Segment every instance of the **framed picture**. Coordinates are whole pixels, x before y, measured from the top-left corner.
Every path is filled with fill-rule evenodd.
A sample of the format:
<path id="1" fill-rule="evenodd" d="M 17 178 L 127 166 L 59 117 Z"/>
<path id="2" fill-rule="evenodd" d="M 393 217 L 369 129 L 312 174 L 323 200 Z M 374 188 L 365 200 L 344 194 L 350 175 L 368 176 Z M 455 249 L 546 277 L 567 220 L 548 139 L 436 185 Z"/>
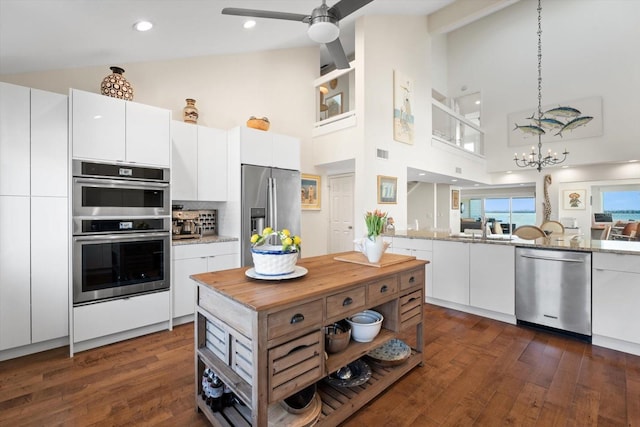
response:
<path id="1" fill-rule="evenodd" d="M 414 116 L 412 111 L 413 97 L 413 80 L 400 71 L 394 70 L 394 85 L 393 120 L 394 140 L 408 144 L 413 144 L 414 140 Z"/>
<path id="2" fill-rule="evenodd" d="M 302 174 L 301 179 L 301 206 L 303 210 L 320 210 L 321 206 L 320 203 L 321 199 L 320 195 L 321 183 L 321 177 L 316 175 Z"/>
<path id="3" fill-rule="evenodd" d="M 586 209 L 586 190 L 563 190 L 563 209 L 568 210 L 582 210 Z"/>
<path id="4" fill-rule="evenodd" d="M 377 175 L 377 183 L 378 189 L 377 194 L 378 204 L 397 204 L 397 178 L 395 177 Z"/>
<path id="5" fill-rule="evenodd" d="M 338 93 L 333 95 L 325 98 L 325 104 L 327 107 L 328 117 L 336 116 L 343 113 L 343 105 L 342 100 L 343 92 Z"/>
<path id="6" fill-rule="evenodd" d="M 452 190 L 451 193 L 451 209 L 454 210 L 459 210 L 460 208 L 459 194 L 459 190 Z"/>

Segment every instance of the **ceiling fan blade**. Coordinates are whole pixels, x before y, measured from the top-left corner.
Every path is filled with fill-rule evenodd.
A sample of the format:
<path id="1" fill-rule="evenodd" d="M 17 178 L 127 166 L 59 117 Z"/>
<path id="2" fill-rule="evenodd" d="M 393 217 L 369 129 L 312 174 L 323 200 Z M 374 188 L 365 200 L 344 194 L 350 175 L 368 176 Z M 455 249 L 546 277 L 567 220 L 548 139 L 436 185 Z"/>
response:
<path id="1" fill-rule="evenodd" d="M 296 21 L 301 22 L 308 22 L 309 16 L 307 15 L 291 13 L 271 11 L 257 10 L 252 9 L 232 8 L 223 8 L 221 12 L 222 14 L 252 17 L 277 19 L 286 20 Z"/>
<path id="2" fill-rule="evenodd" d="M 340 20 L 373 1 L 374 0 L 341 0 L 330 8 L 329 11 L 335 14 L 339 21 Z"/>
<path id="3" fill-rule="evenodd" d="M 343 48 L 339 38 L 338 38 L 333 41 L 326 44 L 329 53 L 333 59 L 335 65 L 337 69 L 346 69 L 350 68 L 349 62 Z"/>

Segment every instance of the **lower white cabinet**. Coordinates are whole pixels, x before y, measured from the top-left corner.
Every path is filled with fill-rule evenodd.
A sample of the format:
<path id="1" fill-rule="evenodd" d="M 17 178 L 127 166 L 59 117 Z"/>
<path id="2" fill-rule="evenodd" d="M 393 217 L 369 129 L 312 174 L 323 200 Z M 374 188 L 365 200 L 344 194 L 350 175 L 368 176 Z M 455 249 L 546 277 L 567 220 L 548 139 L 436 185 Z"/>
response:
<path id="1" fill-rule="evenodd" d="M 173 246 L 173 279 L 172 283 L 173 293 L 172 317 L 176 318 L 193 314 L 195 310 L 196 286 L 190 276 L 195 274 L 212 271 L 217 271 L 240 267 L 239 244 L 236 240 L 235 242 L 227 242 L 177 245 Z"/>
<path id="2" fill-rule="evenodd" d="M 114 334 L 163 322 L 169 321 L 170 306 L 170 291 L 164 291 L 97 303 L 74 307 L 73 312 L 74 319 L 73 326 L 73 339 L 76 343 L 98 338 L 102 338 Z"/>
<path id="3" fill-rule="evenodd" d="M 390 252 L 392 253 L 411 256 L 415 256 L 417 259 L 431 262 L 425 265 L 425 299 L 432 296 L 433 279 L 432 275 L 433 241 L 425 239 L 411 239 L 407 238 L 393 237 Z"/>
<path id="4" fill-rule="evenodd" d="M 435 240 L 433 243 L 433 294 L 433 298 L 464 305 L 470 305 L 469 281 L 470 277 L 469 250 L 470 243 Z"/>
<path id="5" fill-rule="evenodd" d="M 510 245 L 473 243 L 469 245 L 469 277 L 470 305 L 475 307 L 515 316 L 515 247 Z"/>
<path id="6" fill-rule="evenodd" d="M 640 299 L 640 266 L 637 255 L 610 254 L 594 252 L 592 256 L 592 334 L 640 345 L 640 315 L 638 309 L 638 303 Z"/>

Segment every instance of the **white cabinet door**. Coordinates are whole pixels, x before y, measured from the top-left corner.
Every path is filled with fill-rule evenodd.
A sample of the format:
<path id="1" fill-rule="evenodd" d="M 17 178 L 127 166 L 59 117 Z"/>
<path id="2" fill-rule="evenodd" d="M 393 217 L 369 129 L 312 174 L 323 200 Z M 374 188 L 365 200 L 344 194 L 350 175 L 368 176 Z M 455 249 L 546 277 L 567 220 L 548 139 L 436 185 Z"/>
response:
<path id="1" fill-rule="evenodd" d="M 0 234 L 0 350 L 31 344 L 31 318 L 30 301 L 31 295 L 29 271 L 31 267 L 30 262 L 30 237 L 29 224 L 25 222 L 25 215 L 30 212 L 30 198 L 25 196 L 0 196 L 0 224 L 4 225 Z"/>
<path id="2" fill-rule="evenodd" d="M 432 287 L 433 275 L 432 269 L 433 255 L 433 241 L 428 239 L 413 239 L 394 237 L 392 239 L 391 253 L 417 257 L 416 259 L 429 261 L 429 263 L 425 265 L 425 297 L 432 297 L 433 291 Z"/>
<path id="3" fill-rule="evenodd" d="M 0 82 L 0 195 L 15 196 L 28 196 L 30 192 L 29 172 L 30 168 L 30 88 Z"/>
<path id="4" fill-rule="evenodd" d="M 172 121 L 172 168 L 171 172 L 172 176 L 171 186 L 172 196 L 173 200 L 197 200 L 198 172 L 198 126 L 178 121 Z"/>
<path id="5" fill-rule="evenodd" d="M 71 90 L 72 118 L 72 157 L 78 158 L 113 161 L 126 161 L 125 144 L 125 101 L 103 95 L 76 90 Z"/>
<path id="6" fill-rule="evenodd" d="M 273 154 L 273 138 L 271 133 L 269 132 L 243 127 L 239 127 L 240 138 L 239 143 L 240 145 L 241 163 L 262 166 L 272 166 Z"/>
<path id="7" fill-rule="evenodd" d="M 68 207 L 67 198 L 59 197 L 31 197 L 31 319 L 32 343 L 68 336 L 68 302 L 69 298 L 68 283 L 68 254 L 69 248 L 68 241 L 69 237 L 68 228 Z"/>
<path id="8" fill-rule="evenodd" d="M 69 175 L 68 166 L 68 100 L 67 96 L 35 89 L 31 89 L 31 196 L 67 197 L 67 191 Z"/>
<path id="9" fill-rule="evenodd" d="M 208 257 L 207 262 L 207 271 L 219 271 L 236 268 L 240 268 L 240 263 L 239 254 L 235 253 L 236 254 L 223 254 L 215 256 Z"/>
<path id="10" fill-rule="evenodd" d="M 198 161 L 197 200 L 206 201 L 227 201 L 227 177 L 228 167 L 227 144 L 226 132 L 222 130 L 198 126 L 198 139 L 197 159 Z"/>
<path id="11" fill-rule="evenodd" d="M 190 279 L 190 275 L 207 272 L 207 257 L 200 258 L 180 259 L 174 260 L 173 304 L 173 317 L 175 318 L 195 313 L 195 302 L 196 286 L 192 279 Z"/>
<path id="12" fill-rule="evenodd" d="M 273 134 L 273 153 L 272 166 L 279 168 L 295 170 L 300 170 L 300 141 L 296 138 L 287 135 Z"/>
<path id="13" fill-rule="evenodd" d="M 594 269 L 592 275 L 592 330 L 593 334 L 626 341 L 640 345 L 640 324 L 638 312 L 638 301 L 640 301 L 640 274 L 632 272 Z M 638 256 L 631 255 L 628 257 L 637 258 Z M 598 254 L 594 253 L 594 258 Z"/>
<path id="14" fill-rule="evenodd" d="M 476 307 L 510 315 L 515 315 L 515 248 L 509 245 L 487 244 L 474 243 L 470 245 L 470 305 Z"/>
<path id="15" fill-rule="evenodd" d="M 126 132 L 126 162 L 170 167 L 171 145 L 171 136 L 170 132 L 171 122 L 171 111 L 134 102 L 126 102 Z"/>
<path id="16" fill-rule="evenodd" d="M 433 258 L 432 262 L 433 266 L 432 274 L 433 278 L 433 297 L 446 301 L 452 302 L 465 305 L 469 305 L 469 244 L 460 242 L 438 241 L 433 241 Z"/>

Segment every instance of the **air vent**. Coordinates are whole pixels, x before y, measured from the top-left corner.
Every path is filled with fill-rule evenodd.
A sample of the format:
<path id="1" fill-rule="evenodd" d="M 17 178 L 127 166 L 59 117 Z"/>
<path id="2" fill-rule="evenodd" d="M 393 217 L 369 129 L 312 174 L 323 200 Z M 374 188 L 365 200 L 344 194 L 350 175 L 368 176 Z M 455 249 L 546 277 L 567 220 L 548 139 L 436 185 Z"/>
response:
<path id="1" fill-rule="evenodd" d="M 377 158 L 382 159 L 388 160 L 389 156 L 389 152 L 387 150 L 377 149 Z"/>
<path id="2" fill-rule="evenodd" d="M 456 167 L 455 170 L 456 173 L 461 174 L 462 172 L 462 168 L 460 167 Z"/>

